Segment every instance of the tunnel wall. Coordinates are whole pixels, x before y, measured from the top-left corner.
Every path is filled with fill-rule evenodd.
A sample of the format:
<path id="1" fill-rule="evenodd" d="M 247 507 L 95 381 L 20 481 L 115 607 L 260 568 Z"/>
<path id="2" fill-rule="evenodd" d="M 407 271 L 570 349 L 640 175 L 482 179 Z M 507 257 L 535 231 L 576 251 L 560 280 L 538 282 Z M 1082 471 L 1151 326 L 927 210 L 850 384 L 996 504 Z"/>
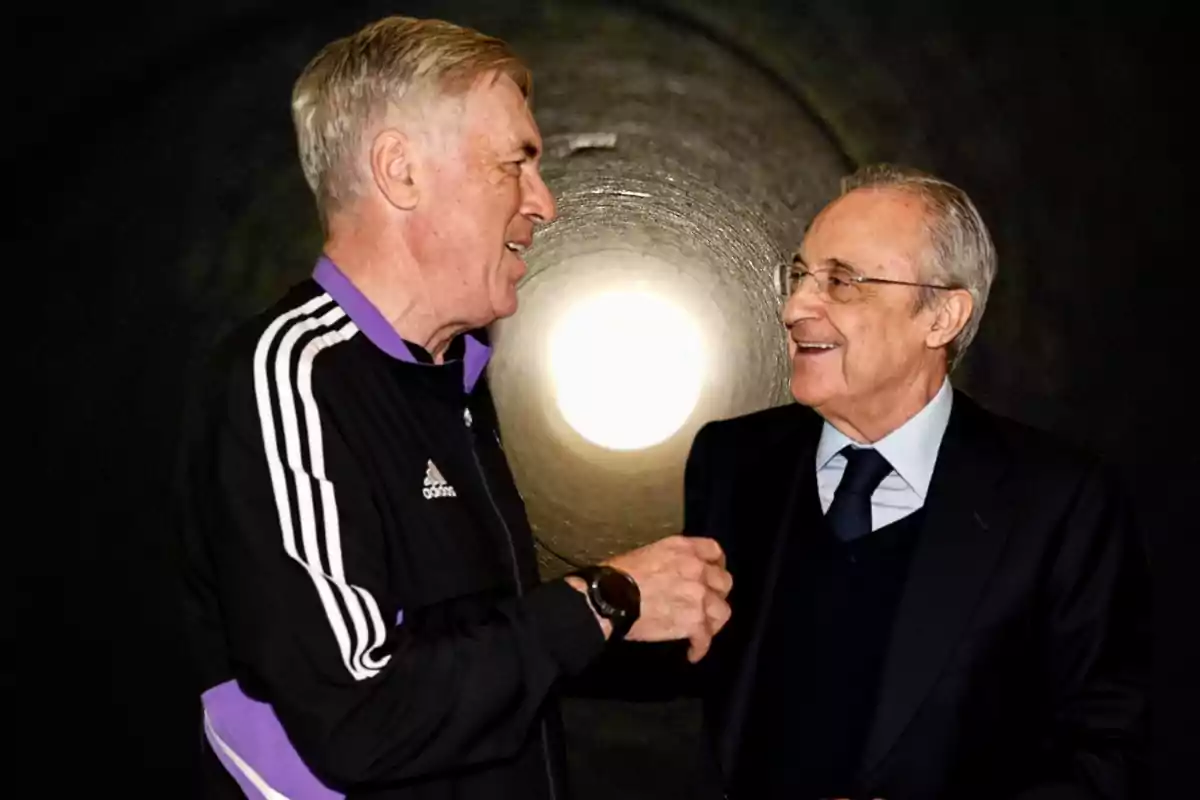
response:
<path id="1" fill-rule="evenodd" d="M 19 600 L 14 610 L 21 700 L 15 720 L 32 754 L 23 769 L 66 785 L 186 788 L 197 733 L 172 598 L 170 477 L 187 371 L 212 338 L 308 270 L 319 240 L 291 141 L 286 102 L 292 79 L 318 45 L 396 6 L 259 3 L 89 6 L 68 15 L 47 5 L 13 17 L 13 118 L 7 130 L 17 260 L 10 273 L 29 346 L 20 346 L 15 395 L 36 412 L 16 426 L 18 446 L 31 452 L 32 490 L 17 499 L 24 523 L 11 526 Z M 1038 5 L 918 3 L 899 9 L 862 1 L 622 4 L 623 13 L 649 15 L 690 42 L 703 40 L 796 98 L 803 116 L 854 163 L 886 158 L 932 169 L 968 188 L 997 237 L 1002 272 L 980 336 L 958 380 L 989 406 L 1053 430 L 1108 455 L 1130 480 L 1152 538 L 1162 583 L 1180 586 L 1190 559 L 1171 556 L 1188 536 L 1195 452 L 1182 444 L 1196 400 L 1186 380 L 1195 358 L 1173 350 L 1192 341 L 1188 254 L 1187 141 L 1189 27 L 1146 4 L 1120 14 L 1089 4 Z M 606 727 L 575 749 L 592 788 L 621 787 L 675 763 L 684 722 L 672 715 L 648 730 Z M 413 13 L 436 12 L 517 40 L 535 38 L 540 25 L 570 25 L 572 2 L 406 4 Z M 752 207 L 744 218 L 762 220 L 756 254 L 795 234 Z M 588 153 L 562 170 L 595 169 L 618 154 Z M 731 150 L 722 164 L 737 185 L 745 154 Z M 1193 673 L 1165 653 L 1165 680 Z M 1169 703 L 1157 722 L 1165 727 L 1188 712 Z"/>

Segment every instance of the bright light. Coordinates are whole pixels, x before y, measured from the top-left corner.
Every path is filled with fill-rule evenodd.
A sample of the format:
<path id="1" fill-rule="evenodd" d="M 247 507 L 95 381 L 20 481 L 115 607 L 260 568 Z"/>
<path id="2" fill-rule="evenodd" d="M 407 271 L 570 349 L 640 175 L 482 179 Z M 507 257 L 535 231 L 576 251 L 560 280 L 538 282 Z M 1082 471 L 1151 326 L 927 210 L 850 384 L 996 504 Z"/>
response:
<path id="1" fill-rule="evenodd" d="M 592 297 L 569 309 L 551 339 L 550 365 L 556 388 L 556 400 L 563 417 L 581 436 L 595 444 L 612 450 L 637 450 L 657 444 L 672 436 L 689 417 L 698 399 L 703 380 L 704 358 L 702 339 L 691 317 L 657 294 L 621 290 Z"/>

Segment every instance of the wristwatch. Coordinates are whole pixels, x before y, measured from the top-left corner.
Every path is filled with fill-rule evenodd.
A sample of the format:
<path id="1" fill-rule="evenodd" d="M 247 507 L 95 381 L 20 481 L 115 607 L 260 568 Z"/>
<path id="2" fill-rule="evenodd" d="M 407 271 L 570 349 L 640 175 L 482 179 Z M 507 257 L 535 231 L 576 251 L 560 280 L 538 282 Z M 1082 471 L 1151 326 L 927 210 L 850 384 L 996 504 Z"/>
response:
<path id="1" fill-rule="evenodd" d="M 594 609 L 598 615 L 610 621 L 613 627 L 612 639 L 622 639 L 637 620 L 640 613 L 640 590 L 634 579 L 626 573 L 616 568 L 601 565 L 585 567 L 571 574 L 582 579 L 587 585 L 587 595 Z"/>

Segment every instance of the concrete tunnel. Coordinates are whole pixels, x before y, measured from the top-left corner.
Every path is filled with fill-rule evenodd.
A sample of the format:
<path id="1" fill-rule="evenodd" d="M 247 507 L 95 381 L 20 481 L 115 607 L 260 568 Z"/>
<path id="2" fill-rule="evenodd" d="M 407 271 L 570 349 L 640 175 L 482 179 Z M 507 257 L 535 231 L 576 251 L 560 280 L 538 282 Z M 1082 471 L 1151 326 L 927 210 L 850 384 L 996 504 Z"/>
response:
<path id="1" fill-rule="evenodd" d="M 388 13 L 439 16 L 506 38 L 534 69 L 534 110 L 547 146 L 542 173 L 559 200 L 560 218 L 539 233 L 529 253 L 519 312 L 493 329 L 495 357 L 490 371 L 506 448 L 538 539 L 539 563 L 547 577 L 678 530 L 682 515 L 682 466 L 694 433 L 706 421 L 790 401 L 775 269 L 854 165 L 884 159 L 930 169 L 964 186 L 979 204 L 1001 251 L 1001 272 L 979 337 L 955 381 L 999 412 L 1010 414 L 1101 447 L 1127 465 L 1155 461 L 1137 420 L 1154 420 L 1141 394 L 1108 391 L 1112 363 L 1131 349 L 1119 327 L 1092 321 L 1133 319 L 1162 298 L 1157 286 L 1130 281 L 1117 265 L 1138 263 L 1137 238 L 1122 223 L 1131 213 L 1149 238 L 1160 224 L 1149 212 L 1118 208 L 1096 187 L 1127 187 L 1127 197 L 1171 181 L 1171 170 L 1147 168 L 1094 177 L 1094 166 L 1129 148 L 1150 159 L 1147 131 L 1163 131 L 1130 44 L 1116 27 L 927 2 L 900 10 L 861 0 L 313 4 L 252 0 L 219 6 L 93 12 L 122 15 L 150 32 L 128 35 L 118 48 L 80 33 L 71 49 L 87 68 L 43 66 L 58 87 L 44 99 L 56 125 L 27 151 L 36 155 L 71 153 L 55 165 L 80 169 L 54 188 L 58 233 L 43 240 L 41 263 L 72 263 L 70 291 L 47 294 L 42 318 L 52 321 L 37 378 L 45 383 L 54 428 L 36 430 L 39 468 L 65 486 L 74 466 L 102 460 L 64 510 L 63 528 L 81 532 L 69 547 L 71 579 L 46 585 L 83 641 L 105 643 L 112 699 L 60 688 L 79 701 L 82 732 L 108 730 L 98 720 L 123 719 L 122 747 L 136 747 L 165 774 L 186 769 L 194 703 L 179 668 L 158 670 L 149 689 L 139 667 L 148 663 L 180 664 L 169 605 L 168 497 L 179 410 L 190 370 L 215 337 L 310 272 L 322 238 L 299 166 L 287 104 L 294 77 L 323 43 Z M 659 797 L 685 766 L 696 709 L 579 702 L 566 707 L 576 775 L 586 777 L 579 796 Z M 1166 354 L 1138 351 L 1147 373 L 1170 375 Z M 44 680 L 71 687 L 70 662 L 50 663 Z M 562 356 L 563 341 L 597 367 L 582 375 Z M 59 647 L 53 626 L 34 632 L 47 647 Z M 138 563 L 139 580 L 111 579 Z"/>

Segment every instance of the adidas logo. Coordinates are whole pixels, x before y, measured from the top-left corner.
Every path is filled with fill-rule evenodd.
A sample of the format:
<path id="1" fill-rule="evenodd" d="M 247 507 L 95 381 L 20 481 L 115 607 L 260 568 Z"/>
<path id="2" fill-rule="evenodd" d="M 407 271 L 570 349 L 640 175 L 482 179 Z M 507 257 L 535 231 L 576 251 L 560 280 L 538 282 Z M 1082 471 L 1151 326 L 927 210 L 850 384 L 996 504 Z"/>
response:
<path id="1" fill-rule="evenodd" d="M 450 486 L 434 463 L 430 459 L 427 464 L 427 469 L 424 481 L 423 494 L 426 499 L 431 499 L 445 497 L 456 497 L 456 490 Z"/>

